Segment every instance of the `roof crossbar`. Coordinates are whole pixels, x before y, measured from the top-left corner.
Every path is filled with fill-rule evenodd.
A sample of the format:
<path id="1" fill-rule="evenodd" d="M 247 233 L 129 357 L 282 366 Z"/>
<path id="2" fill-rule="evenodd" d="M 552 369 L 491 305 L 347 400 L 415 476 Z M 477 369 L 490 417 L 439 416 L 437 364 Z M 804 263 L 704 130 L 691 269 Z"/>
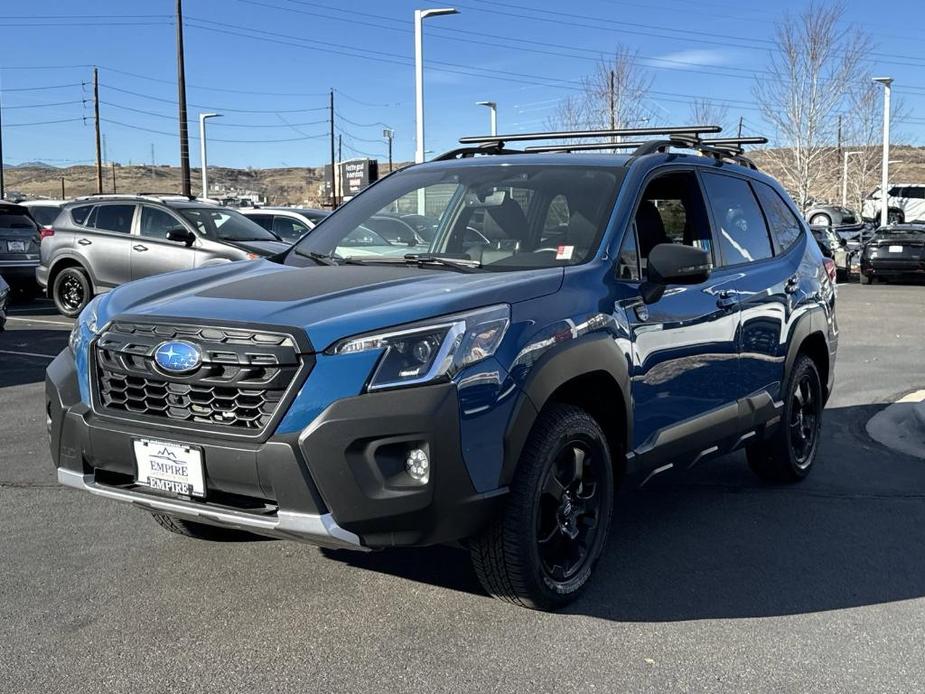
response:
<path id="1" fill-rule="evenodd" d="M 459 139 L 460 144 L 474 144 L 497 143 L 501 145 L 506 142 L 517 142 L 541 140 L 568 139 L 575 139 L 628 136 L 633 137 L 667 135 L 686 135 L 695 137 L 702 134 L 719 133 L 723 129 L 716 125 L 691 125 L 687 126 L 655 127 L 639 128 L 574 131 L 561 131 L 526 133 L 514 133 L 506 135 L 484 135 L 463 137 Z"/>
<path id="2" fill-rule="evenodd" d="M 556 152 L 588 151 L 614 149 L 634 149 L 646 143 L 643 141 L 625 141 L 621 142 L 611 142 L 581 143 L 554 145 L 533 145 L 525 147 L 524 151 L 530 153 Z"/>

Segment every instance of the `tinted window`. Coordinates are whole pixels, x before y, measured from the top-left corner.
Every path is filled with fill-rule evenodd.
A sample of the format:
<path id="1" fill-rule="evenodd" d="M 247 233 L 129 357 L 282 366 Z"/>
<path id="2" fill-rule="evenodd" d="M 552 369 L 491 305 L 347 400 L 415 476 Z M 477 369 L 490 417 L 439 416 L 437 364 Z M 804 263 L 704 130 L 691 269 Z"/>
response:
<path id="1" fill-rule="evenodd" d="M 644 274 L 648 255 L 656 245 L 667 243 L 683 244 L 713 252 L 707 212 L 696 176 L 691 172 L 678 172 L 659 176 L 648 183 L 634 218 L 634 224 L 638 238 L 638 253 Z"/>
<path id="2" fill-rule="evenodd" d="M 724 265 L 732 265 L 755 261 L 773 256 L 773 252 L 765 221 L 749 184 L 744 180 L 719 174 L 705 173 L 703 179 L 713 215 Z"/>
<path id="3" fill-rule="evenodd" d="M 635 281 L 640 279 L 638 252 L 635 229 L 635 225 L 629 228 L 624 239 L 619 258 L 617 272 L 618 279 L 625 280 Z"/>
<path id="4" fill-rule="evenodd" d="M 53 223 L 60 211 L 60 208 L 55 206 L 30 206 L 30 211 L 37 223 L 43 226 L 49 226 Z"/>
<path id="5" fill-rule="evenodd" d="M 771 230 L 778 243 L 779 249 L 787 249 L 802 235 L 802 227 L 794 214 L 777 192 L 769 186 L 756 182 L 754 186 Z"/>
<path id="6" fill-rule="evenodd" d="M 135 205 L 120 205 L 102 205 L 98 206 L 93 226 L 98 229 L 121 233 L 130 233 L 133 216 L 134 215 Z"/>
<path id="7" fill-rule="evenodd" d="M 30 217 L 24 214 L 6 214 L 0 213 L 0 228 L 9 229 L 35 229 L 36 225 Z"/>
<path id="8" fill-rule="evenodd" d="M 183 207 L 177 211 L 198 229 L 199 233 L 207 238 L 237 241 L 259 240 L 264 241 L 277 241 L 276 237 L 240 213 L 225 208 L 199 207 Z"/>
<path id="9" fill-rule="evenodd" d="M 140 232 L 142 236 L 159 239 L 166 239 L 167 231 L 171 229 L 182 228 L 182 223 L 178 220 L 168 213 L 160 209 L 147 206 L 143 206 L 141 213 L 141 223 Z"/>
<path id="10" fill-rule="evenodd" d="M 268 231 L 272 230 L 273 224 L 273 216 L 268 214 L 250 214 L 245 216 L 256 223 L 260 226 Z"/>
<path id="11" fill-rule="evenodd" d="M 278 216 L 274 216 L 272 224 L 272 231 L 286 241 L 294 243 L 303 235 L 310 230 L 308 226 L 296 219 L 288 217 Z"/>
<path id="12" fill-rule="evenodd" d="M 71 209 L 70 213 L 73 220 L 76 224 L 85 225 L 90 212 L 94 207 L 91 205 L 86 205 L 77 207 Z"/>
<path id="13" fill-rule="evenodd" d="M 919 186 L 912 186 L 907 189 L 907 197 L 911 198 L 920 199 L 925 199 L 925 187 Z"/>

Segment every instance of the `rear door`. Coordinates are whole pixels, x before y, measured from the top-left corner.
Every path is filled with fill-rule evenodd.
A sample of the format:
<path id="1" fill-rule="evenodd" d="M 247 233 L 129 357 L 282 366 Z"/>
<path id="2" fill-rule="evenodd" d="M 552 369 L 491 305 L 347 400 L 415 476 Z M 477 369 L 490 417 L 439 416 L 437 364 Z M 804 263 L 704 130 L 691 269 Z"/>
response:
<path id="1" fill-rule="evenodd" d="M 196 252 L 193 246 L 168 240 L 166 236 L 169 229 L 188 228 L 180 219 L 165 209 L 145 204 L 141 204 L 137 234 L 133 239 L 131 246 L 131 275 L 133 280 L 156 274 L 178 270 L 191 269 L 195 266 Z"/>
<path id="2" fill-rule="evenodd" d="M 726 270 L 735 274 L 737 295 L 741 313 L 741 325 L 739 341 L 740 361 L 740 397 L 749 400 L 753 408 L 761 408 L 766 414 L 774 401 L 779 401 L 786 355 L 786 328 L 800 289 L 798 272 L 803 252 L 795 248 L 800 239 L 805 239 L 802 225 L 793 212 L 776 191 L 763 183 L 732 175 L 709 172 L 702 174 L 718 239 L 719 261 Z M 769 221 L 777 233 L 781 243 L 776 244 L 769 231 Z M 760 206 L 756 191 L 764 204 Z"/>
<path id="3" fill-rule="evenodd" d="M 131 280 L 130 251 L 132 240 L 131 232 L 137 205 L 133 203 L 101 203 L 96 206 L 86 220 L 86 229 L 79 230 L 76 234 L 75 248 L 85 257 L 97 284 L 104 287 L 113 287 Z"/>

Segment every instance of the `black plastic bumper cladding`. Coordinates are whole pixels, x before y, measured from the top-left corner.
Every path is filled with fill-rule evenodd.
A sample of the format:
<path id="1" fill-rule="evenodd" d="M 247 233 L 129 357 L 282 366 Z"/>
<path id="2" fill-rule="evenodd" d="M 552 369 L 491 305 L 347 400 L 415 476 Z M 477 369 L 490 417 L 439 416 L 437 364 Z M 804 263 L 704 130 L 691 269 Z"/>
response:
<path id="1" fill-rule="evenodd" d="M 338 401 L 323 412 L 301 444 L 311 475 L 338 525 L 362 537 L 368 546 L 413 545 L 431 544 L 468 537 L 483 528 L 500 506 L 504 491 L 477 495 L 464 464 L 460 444 L 458 400 L 455 385 L 447 383 L 364 395 Z M 430 482 L 424 485 L 413 482 L 403 471 L 405 451 L 418 445 L 428 451 L 431 465 Z"/>

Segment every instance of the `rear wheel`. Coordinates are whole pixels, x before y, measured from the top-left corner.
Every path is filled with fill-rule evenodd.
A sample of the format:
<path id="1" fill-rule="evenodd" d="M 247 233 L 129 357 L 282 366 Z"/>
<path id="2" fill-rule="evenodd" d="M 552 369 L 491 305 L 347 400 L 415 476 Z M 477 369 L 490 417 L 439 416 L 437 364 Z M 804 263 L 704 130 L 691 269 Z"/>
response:
<path id="1" fill-rule="evenodd" d="M 59 312 L 67 317 L 76 317 L 92 298 L 92 288 L 88 276 L 81 268 L 69 267 L 63 270 L 54 278 L 52 290 L 52 297 Z"/>
<path id="2" fill-rule="evenodd" d="M 794 364 L 785 390 L 787 394 L 779 427 L 770 439 L 756 442 L 747 448 L 747 459 L 752 470 L 762 479 L 772 482 L 796 482 L 807 476 L 815 460 L 820 436 L 823 405 L 822 383 L 816 365 L 806 354 L 800 354 Z"/>
<path id="3" fill-rule="evenodd" d="M 605 545 L 613 507 L 614 484 L 610 453 L 606 438 L 598 423 L 584 411 L 571 405 L 554 405 L 545 409 L 537 420 L 522 454 L 504 513 L 485 533 L 470 543 L 470 553 L 476 573 L 487 592 L 494 596 L 521 606 L 547 610 L 559 608 L 574 600 L 586 585 Z"/>
<path id="4" fill-rule="evenodd" d="M 263 539 L 258 536 L 244 531 L 231 528 L 226 528 L 190 521 L 159 513 L 150 513 L 155 521 L 163 528 L 173 533 L 196 539 L 218 542 L 226 542 L 249 541 Z"/>

